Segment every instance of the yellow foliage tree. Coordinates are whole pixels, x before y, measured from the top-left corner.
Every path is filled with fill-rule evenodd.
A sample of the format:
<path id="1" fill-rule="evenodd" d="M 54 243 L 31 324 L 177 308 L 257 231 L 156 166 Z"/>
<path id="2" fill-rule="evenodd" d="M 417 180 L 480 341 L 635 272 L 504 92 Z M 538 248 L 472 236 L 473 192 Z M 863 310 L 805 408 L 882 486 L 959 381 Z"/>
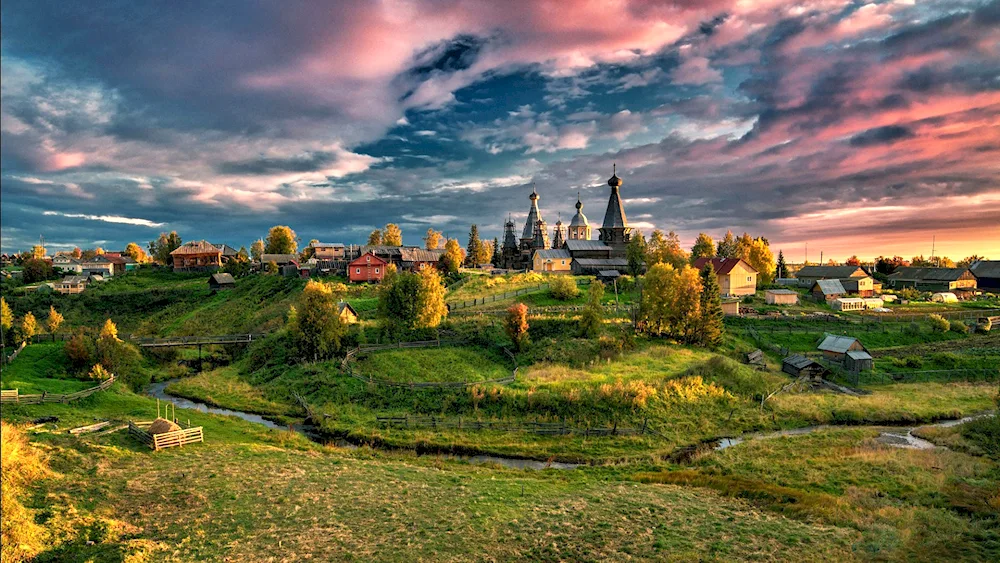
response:
<path id="1" fill-rule="evenodd" d="M 758 285 L 763 286 L 769 285 L 773 282 L 776 270 L 776 265 L 774 256 L 767 243 L 763 238 L 759 237 L 751 241 L 745 260 L 758 271 Z"/>
<path id="2" fill-rule="evenodd" d="M 111 340 L 118 341 L 118 330 L 116 325 L 109 317 L 105 322 L 100 332 L 99 338 L 102 340 Z"/>
<path id="3" fill-rule="evenodd" d="M 277 225 L 270 228 L 268 235 L 265 242 L 265 248 L 264 253 L 271 254 L 296 254 L 298 246 L 297 236 L 294 231 L 288 226 Z"/>
<path id="4" fill-rule="evenodd" d="M 48 315 L 46 324 L 50 333 L 54 334 L 58 329 L 63 322 L 65 318 L 53 307 L 55 306 L 50 306 L 50 310 Z"/>
<path id="5" fill-rule="evenodd" d="M 344 328 L 337 310 L 336 297 L 332 285 L 313 280 L 309 280 L 299 297 L 297 303 L 289 317 L 289 331 L 295 340 L 302 356 L 317 361 L 339 350 Z"/>
<path id="6" fill-rule="evenodd" d="M 400 228 L 395 224 L 389 223 L 385 225 L 383 230 L 382 243 L 387 246 L 402 246 L 402 236 Z"/>
<path id="7" fill-rule="evenodd" d="M 27 312 L 22 319 L 21 330 L 21 340 L 24 342 L 30 342 L 33 336 L 38 333 L 38 326 L 36 318 L 31 312 Z"/>
<path id="8" fill-rule="evenodd" d="M 134 242 L 130 242 L 126 247 L 124 253 L 140 264 L 148 263 L 150 259 L 144 249 Z"/>
<path id="9" fill-rule="evenodd" d="M 425 246 L 426 250 L 434 250 L 438 248 L 440 244 L 442 237 L 442 232 L 436 231 L 432 228 L 428 228 L 426 235 L 424 238 Z"/>
<path id="10" fill-rule="evenodd" d="M 423 267 L 418 273 L 420 283 L 415 328 L 430 328 L 437 327 L 443 318 L 447 316 L 448 310 L 445 301 L 445 289 L 442 277 L 438 269 L 434 267 Z"/>

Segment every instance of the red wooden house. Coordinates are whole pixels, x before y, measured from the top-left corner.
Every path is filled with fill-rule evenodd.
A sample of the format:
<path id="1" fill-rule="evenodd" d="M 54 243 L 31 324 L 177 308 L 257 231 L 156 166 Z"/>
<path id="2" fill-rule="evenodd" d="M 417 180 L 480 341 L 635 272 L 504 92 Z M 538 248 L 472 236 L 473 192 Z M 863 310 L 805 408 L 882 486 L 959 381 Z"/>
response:
<path id="1" fill-rule="evenodd" d="M 380 282 L 384 275 L 387 262 L 381 258 L 369 252 L 350 262 L 348 266 L 348 277 L 351 282 Z"/>

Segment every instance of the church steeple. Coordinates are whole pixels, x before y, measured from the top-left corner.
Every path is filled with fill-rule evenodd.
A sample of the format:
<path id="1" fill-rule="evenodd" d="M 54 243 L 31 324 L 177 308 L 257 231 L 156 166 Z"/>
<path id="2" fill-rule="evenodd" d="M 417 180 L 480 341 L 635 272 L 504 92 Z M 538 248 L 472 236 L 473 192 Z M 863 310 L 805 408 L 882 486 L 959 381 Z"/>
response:
<path id="1" fill-rule="evenodd" d="M 613 248 L 612 254 L 624 256 L 625 245 L 629 242 L 631 229 L 628 225 L 627 218 L 620 197 L 619 190 L 623 183 L 622 179 L 616 175 L 616 164 L 613 169 L 613 175 L 607 182 L 611 189 L 609 200 L 603 223 L 600 229 L 599 239 Z"/>
<path id="2" fill-rule="evenodd" d="M 565 239 L 563 233 L 563 224 L 560 217 L 556 222 L 553 234 L 552 244 L 552 248 L 557 249 L 561 249 L 565 242 Z"/>
<path id="3" fill-rule="evenodd" d="M 591 228 L 587 218 L 582 211 L 583 205 L 578 191 L 578 198 L 575 206 L 577 211 L 571 221 L 567 230 L 569 240 L 591 240 Z"/>

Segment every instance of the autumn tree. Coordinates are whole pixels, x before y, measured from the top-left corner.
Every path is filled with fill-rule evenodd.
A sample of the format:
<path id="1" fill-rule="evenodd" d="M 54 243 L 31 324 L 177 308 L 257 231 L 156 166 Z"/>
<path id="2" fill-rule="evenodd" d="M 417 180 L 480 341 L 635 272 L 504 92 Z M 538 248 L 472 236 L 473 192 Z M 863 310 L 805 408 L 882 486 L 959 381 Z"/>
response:
<path id="1" fill-rule="evenodd" d="M 738 253 L 737 242 L 731 230 L 728 230 L 722 240 L 718 242 L 716 254 L 719 258 L 729 258 L 738 257 Z"/>
<path id="2" fill-rule="evenodd" d="M 419 292 L 417 298 L 417 307 L 415 323 L 415 328 L 433 328 L 438 326 L 448 313 L 445 297 L 446 292 L 441 273 L 436 267 L 423 267 L 417 274 L 419 281 Z"/>
<path id="3" fill-rule="evenodd" d="M 387 223 L 383 229 L 382 244 L 389 246 L 403 246 L 403 241 L 401 231 L 397 225 L 393 223 Z"/>
<path id="4" fill-rule="evenodd" d="M 34 315 L 29 310 L 22 319 L 20 334 L 21 341 L 30 343 L 32 337 L 38 333 L 38 324 Z"/>
<path id="5" fill-rule="evenodd" d="M 55 334 L 63 322 L 65 318 L 51 305 L 46 322 L 47 328 L 51 334 Z"/>
<path id="6" fill-rule="evenodd" d="M 378 229 L 374 229 L 369 235 L 367 241 L 367 245 L 372 246 L 378 246 L 383 244 L 383 235 L 382 230 Z"/>
<path id="7" fill-rule="evenodd" d="M 645 263 L 646 255 L 646 241 L 642 231 L 637 231 L 632 234 L 629 242 L 626 246 L 626 257 L 629 273 L 633 276 L 638 276 L 642 271 Z"/>
<path id="8" fill-rule="evenodd" d="M 80 368 L 91 365 L 91 359 L 93 355 L 89 339 L 82 328 L 75 332 L 71 338 L 66 344 L 64 349 L 67 356 L 75 367 Z"/>
<path id="9" fill-rule="evenodd" d="M 688 262 L 688 255 L 681 247 L 678 235 L 672 230 L 666 236 L 659 230 L 654 230 L 646 246 L 646 261 L 647 265 L 651 265 L 659 263 L 668 263 L 677 268 L 681 268 L 684 264 Z"/>
<path id="10" fill-rule="evenodd" d="M 851 266 L 860 266 L 861 262 L 857 255 L 853 255 L 847 259 L 844 264 L 844 265 Z"/>
<path id="11" fill-rule="evenodd" d="M 711 258 L 715 256 L 716 250 L 714 241 L 711 236 L 705 233 L 701 233 L 700 232 L 692 249 L 690 258 L 692 262 L 702 257 Z"/>
<path id="12" fill-rule="evenodd" d="M 779 248 L 779 252 L 776 264 L 775 273 L 776 279 L 780 278 L 784 278 L 788 277 L 787 270 L 787 265 L 782 251 Z"/>
<path id="13" fill-rule="evenodd" d="M 457 273 L 463 261 L 462 251 L 461 247 L 456 239 L 449 239 L 445 245 L 445 252 L 441 258 L 442 263 L 446 272 L 451 273 Z"/>
<path id="14" fill-rule="evenodd" d="M 529 341 L 528 307 L 522 303 L 518 303 L 507 309 L 507 314 L 504 319 L 504 328 L 512 343 L 516 351 L 521 351 L 525 349 Z"/>
<path id="15" fill-rule="evenodd" d="M 266 238 L 264 252 L 266 254 L 296 254 L 298 247 L 298 240 L 294 231 L 288 226 L 277 225 L 270 228 Z"/>
<path id="16" fill-rule="evenodd" d="M 151 241 L 148 246 L 149 250 L 149 255 L 158 263 L 162 265 L 169 265 L 171 261 L 170 253 L 182 245 L 181 237 L 174 230 L 169 233 L 161 233 L 156 241 Z M 102 249 L 95 249 L 95 254 Z"/>
<path id="17" fill-rule="evenodd" d="M 549 293 L 555 299 L 563 301 L 573 299 L 579 294 L 579 290 L 573 277 L 569 276 L 555 276 L 549 283 Z"/>
<path id="18" fill-rule="evenodd" d="M 251 244 L 250 251 L 250 255 L 253 261 L 256 262 L 260 260 L 262 255 L 264 252 L 264 243 L 262 239 L 258 239 Z"/>
<path id="19" fill-rule="evenodd" d="M 746 255 L 744 259 L 758 272 L 757 282 L 759 286 L 766 286 L 774 282 L 775 265 L 775 261 L 766 239 L 762 237 L 758 237 L 750 241 Z"/>
<path id="20" fill-rule="evenodd" d="M 974 254 L 965 258 L 956 263 L 957 267 L 967 268 L 976 262 L 988 260 L 986 257 Z"/>
<path id="21" fill-rule="evenodd" d="M 71 252 L 71 257 L 75 259 L 80 259 L 82 256 L 82 250 L 78 247 L 74 247 L 74 248 Z"/>
<path id="22" fill-rule="evenodd" d="M 921 255 L 912 257 L 910 261 L 910 266 L 915 267 L 931 267 L 932 265 L 931 261 L 924 258 L 922 254 Z"/>
<path id="23" fill-rule="evenodd" d="M 486 241 L 482 243 L 481 248 L 481 258 L 479 262 L 481 264 L 492 264 L 493 257 L 496 252 L 496 240 L 492 241 Z"/>
<path id="24" fill-rule="evenodd" d="M 587 291 L 587 302 L 582 312 L 579 322 L 580 335 L 589 338 L 596 338 L 600 333 L 604 319 L 604 309 L 602 303 L 602 299 L 604 295 L 604 285 L 598 281 L 593 281 Z"/>
<path id="25" fill-rule="evenodd" d="M 118 330 L 116 325 L 109 317 L 103 325 L 99 335 L 99 339 L 104 340 L 118 340 Z"/>
<path id="26" fill-rule="evenodd" d="M 469 266 L 476 266 L 481 255 L 482 242 L 480 239 L 477 225 L 473 224 L 470 228 L 468 243 L 466 250 L 466 258 Z"/>
<path id="27" fill-rule="evenodd" d="M 378 315 L 382 323 L 383 331 L 390 336 L 397 336 L 400 332 L 412 329 L 416 327 L 419 312 L 422 283 L 418 275 L 408 272 L 399 272 L 390 274 L 388 269 L 378 288 Z"/>
<path id="28" fill-rule="evenodd" d="M 288 329 L 302 357 L 310 358 L 314 361 L 328 357 L 340 349 L 341 340 L 345 331 L 337 306 L 338 296 L 331 285 L 310 279 L 296 301 L 295 314 L 290 315 Z"/>
<path id="29" fill-rule="evenodd" d="M 896 268 L 900 267 L 904 267 L 910 264 L 902 257 L 897 255 L 890 258 L 881 256 L 875 261 L 875 269 L 877 273 L 887 276 L 895 271 Z"/>
<path id="30" fill-rule="evenodd" d="M 640 307 L 640 319 L 646 331 L 658 335 L 672 336 L 684 342 L 696 342 L 701 320 L 700 309 L 702 286 L 698 271 L 686 265 L 680 271 L 667 264 L 656 264 L 647 272 Z"/>
<path id="31" fill-rule="evenodd" d="M 13 325 L 13 315 L 11 310 L 4 298 L 0 297 L 0 330 L 0 351 L 6 346 L 6 339 Z"/>
<path id="32" fill-rule="evenodd" d="M 702 288 L 700 303 L 700 323 L 698 329 L 698 339 L 703 345 L 714 347 L 721 344 L 724 327 L 724 313 L 722 308 L 721 293 L 716 273 L 710 261 L 700 273 Z"/>
<path id="33" fill-rule="evenodd" d="M 424 236 L 425 249 L 430 250 L 434 250 L 438 249 L 441 242 L 442 237 L 442 233 L 440 231 L 436 231 L 432 228 L 428 228 L 425 237 Z"/>
<path id="34" fill-rule="evenodd" d="M 45 247 L 41 245 L 34 245 L 30 253 L 30 259 L 41 259 L 46 256 L 47 251 Z"/>

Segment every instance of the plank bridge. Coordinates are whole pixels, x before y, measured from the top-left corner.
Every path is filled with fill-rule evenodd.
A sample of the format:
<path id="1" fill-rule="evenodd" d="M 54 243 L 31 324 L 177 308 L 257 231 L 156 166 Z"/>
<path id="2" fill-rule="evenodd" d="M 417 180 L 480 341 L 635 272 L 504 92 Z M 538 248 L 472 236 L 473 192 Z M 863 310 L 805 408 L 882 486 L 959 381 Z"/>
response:
<path id="1" fill-rule="evenodd" d="M 144 338 L 134 337 L 130 340 L 140 347 L 148 348 L 163 347 L 175 347 L 230 344 L 247 344 L 262 339 L 268 335 L 265 333 L 248 333 L 244 334 L 201 336 L 184 336 L 160 338 Z"/>

